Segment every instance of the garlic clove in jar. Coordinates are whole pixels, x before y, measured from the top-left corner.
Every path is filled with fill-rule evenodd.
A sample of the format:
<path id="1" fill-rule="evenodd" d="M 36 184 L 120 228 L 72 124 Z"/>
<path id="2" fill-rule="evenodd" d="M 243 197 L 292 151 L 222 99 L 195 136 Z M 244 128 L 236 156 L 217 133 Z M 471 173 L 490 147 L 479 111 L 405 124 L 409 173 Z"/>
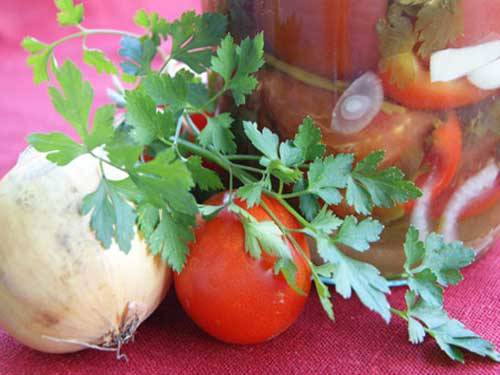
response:
<path id="1" fill-rule="evenodd" d="M 384 95 L 382 84 L 377 75 L 372 72 L 367 72 L 354 81 L 342 95 L 338 101 L 332 113 L 331 129 L 345 134 L 351 134 L 361 131 L 372 122 L 376 115 L 380 112 L 383 103 Z"/>
<path id="2" fill-rule="evenodd" d="M 139 236 L 134 237 L 130 254 L 122 253 L 114 243 L 109 250 L 103 249 L 89 228 L 89 216 L 81 216 L 79 211 L 83 197 L 97 188 L 100 177 L 97 161 L 89 155 L 79 157 L 65 167 L 58 167 L 46 160 L 45 156 L 37 152 L 29 151 L 20 158 L 17 165 L 0 182 L 0 296 L 0 326 L 22 343 L 40 351 L 55 353 L 75 352 L 89 346 L 106 350 L 119 350 L 120 346 L 130 339 L 138 325 L 152 313 L 164 297 L 171 282 L 170 271 L 162 260 L 150 254 L 145 243 Z"/>
<path id="3" fill-rule="evenodd" d="M 452 48 L 438 51 L 432 54 L 430 60 L 430 68 L 431 82 L 448 82 L 465 76 L 477 69 L 482 67 L 500 58 L 500 40 L 496 40 L 481 44 L 462 48 Z"/>
<path id="4" fill-rule="evenodd" d="M 487 65 L 473 71 L 474 72 L 469 73 L 467 77 L 469 81 L 477 87 L 484 90 L 492 90 L 500 88 L 500 59 L 499 59 Z"/>

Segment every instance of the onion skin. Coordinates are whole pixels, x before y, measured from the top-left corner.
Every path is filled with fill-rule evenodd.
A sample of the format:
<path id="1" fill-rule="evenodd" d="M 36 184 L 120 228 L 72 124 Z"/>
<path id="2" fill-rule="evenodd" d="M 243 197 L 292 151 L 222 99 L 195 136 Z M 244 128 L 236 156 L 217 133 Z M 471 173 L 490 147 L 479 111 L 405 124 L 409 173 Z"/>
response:
<path id="1" fill-rule="evenodd" d="M 97 188 L 100 179 L 97 161 L 88 155 L 81 156 L 65 167 L 58 167 L 46 160 L 44 155 L 34 152 L 22 156 L 17 164 L 0 183 L 0 299 L 0 326 L 20 342 L 39 351 L 54 353 L 64 353 L 82 350 L 87 346 L 68 342 L 72 340 L 91 346 L 110 346 L 118 351 L 121 344 L 155 309 L 164 297 L 171 283 L 171 272 L 162 260 L 150 254 L 144 241 L 136 235 L 129 254 L 122 253 L 114 243 L 109 250 L 103 249 L 89 226 L 90 216 L 81 216 L 79 211 L 83 197 Z"/>

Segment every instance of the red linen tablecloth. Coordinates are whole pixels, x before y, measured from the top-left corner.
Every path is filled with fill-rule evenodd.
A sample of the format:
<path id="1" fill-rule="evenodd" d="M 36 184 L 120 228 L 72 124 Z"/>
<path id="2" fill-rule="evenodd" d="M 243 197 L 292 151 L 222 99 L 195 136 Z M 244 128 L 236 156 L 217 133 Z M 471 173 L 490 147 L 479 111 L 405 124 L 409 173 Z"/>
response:
<path id="1" fill-rule="evenodd" d="M 337 323 L 330 322 L 322 310 L 315 295 L 311 298 L 298 322 L 284 334 L 268 343 L 252 346 L 232 346 L 219 343 L 199 330 L 182 311 L 172 293 L 154 315 L 140 327 L 135 342 L 124 348 L 130 362 L 117 361 L 112 354 L 88 350 L 70 355 L 50 355 L 36 352 L 21 345 L 0 330 L 0 374 L 179 374 L 265 374 L 269 373 L 302 374 L 500 374 L 500 366 L 470 355 L 466 356 L 467 364 L 463 366 L 450 362 L 431 340 L 416 348 L 408 342 L 405 323 L 396 319 L 388 326 L 376 315 L 363 308 L 356 298 L 345 302 L 338 296 L 334 297 Z M 0 9 L 0 177 L 13 166 L 18 154 L 25 146 L 25 135 L 35 131 L 63 130 L 68 128 L 50 105 L 45 86 L 34 87 L 31 73 L 24 63 L 25 55 L 18 46 L 24 34 L 32 34 L 45 41 L 53 40 L 63 32 L 55 24 L 55 9 L 51 0 L 3 0 Z M 466 281 L 446 293 L 446 304 L 450 313 L 471 328 L 500 346 L 500 246 L 464 272 Z M 85 0 L 88 27 L 133 27 L 131 20 L 134 10 L 140 7 L 157 10 L 167 17 L 174 17 L 184 10 L 198 7 L 198 0 L 131 1 L 107 0 Z M 98 91 L 96 97 L 99 102 L 106 100 L 103 89 L 111 84 L 107 79 L 100 79 L 87 69 Z M 76 42 L 59 53 L 78 60 L 80 45 Z M 117 39 L 111 38 L 99 43 L 109 51 L 116 51 Z M 394 290 L 391 297 L 392 303 L 401 303 L 404 290 Z M 88 45 L 96 45 L 89 38 Z"/>

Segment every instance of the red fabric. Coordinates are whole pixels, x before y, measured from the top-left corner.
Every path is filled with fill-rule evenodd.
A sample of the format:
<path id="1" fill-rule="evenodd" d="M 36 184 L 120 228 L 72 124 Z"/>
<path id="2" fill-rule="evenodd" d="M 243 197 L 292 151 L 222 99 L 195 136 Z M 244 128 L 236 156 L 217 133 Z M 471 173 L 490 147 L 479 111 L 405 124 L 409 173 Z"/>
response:
<path id="1" fill-rule="evenodd" d="M 0 330 L 0 374 L 157 374 L 161 373 L 206 374 L 211 373 L 254 374 L 275 373 L 298 374 L 318 373 L 324 374 L 499 374 L 500 366 L 467 354 L 467 365 L 461 366 L 448 360 L 430 339 L 420 347 L 412 346 L 407 340 L 406 328 L 403 322 L 396 319 L 387 327 L 379 317 L 363 308 L 356 298 L 346 301 L 335 295 L 334 300 L 337 322 L 331 323 L 322 311 L 316 297 L 312 296 L 301 318 L 290 330 L 268 343 L 252 346 L 230 346 L 215 341 L 199 330 L 182 311 L 174 296 L 170 295 L 156 313 L 140 327 L 135 342 L 124 349 L 130 359 L 128 363 L 116 361 L 113 355 L 90 350 L 68 355 L 49 355 L 36 352 L 21 345 Z M 35 131 L 63 130 L 68 128 L 50 105 L 45 86 L 34 87 L 31 73 L 24 63 L 25 55 L 18 46 L 22 35 L 31 34 L 48 42 L 63 32 L 55 26 L 53 0 L 6 0 L 0 8 L 0 150 L 0 177 L 13 165 L 18 154 L 25 146 L 25 135 Z M 500 346 L 500 256 L 500 247 L 498 247 L 465 272 L 466 281 L 446 293 L 447 306 L 451 314 L 482 335 Z M 132 27 L 131 19 L 134 9 L 141 7 L 159 10 L 162 14 L 174 17 L 184 9 L 197 7 L 199 0 L 169 1 L 150 1 L 90 0 L 86 2 L 88 27 Z M 103 89 L 111 84 L 107 79 L 103 80 L 90 73 L 98 91 L 97 98 L 101 102 L 105 100 Z M 62 52 L 74 59 L 79 58 L 79 44 L 74 42 Z M 404 290 L 395 290 L 390 298 L 393 303 L 401 303 Z M 108 51 L 116 50 L 117 39 L 112 38 L 103 42 Z M 94 38 L 87 42 L 92 46 Z"/>

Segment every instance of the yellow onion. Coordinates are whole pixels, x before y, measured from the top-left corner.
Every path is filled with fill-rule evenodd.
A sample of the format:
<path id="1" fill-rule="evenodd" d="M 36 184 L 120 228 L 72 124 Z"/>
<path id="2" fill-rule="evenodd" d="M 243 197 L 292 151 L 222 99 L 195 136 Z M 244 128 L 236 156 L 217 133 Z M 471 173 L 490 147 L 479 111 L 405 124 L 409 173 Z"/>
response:
<path id="1" fill-rule="evenodd" d="M 0 326 L 23 344 L 41 351 L 55 353 L 74 352 L 88 347 L 119 352 L 121 346 L 132 338 L 136 329 L 155 309 L 165 296 L 171 281 L 171 272 L 162 260 L 150 254 L 144 241 L 136 234 L 129 254 L 122 253 L 116 244 L 104 250 L 89 227 L 90 216 L 81 216 L 79 212 L 83 197 L 97 188 L 100 179 L 98 162 L 90 155 L 81 156 L 66 166 L 59 167 L 46 160 L 45 156 L 30 149 L 20 157 L 17 164 L 0 183 Z"/>

